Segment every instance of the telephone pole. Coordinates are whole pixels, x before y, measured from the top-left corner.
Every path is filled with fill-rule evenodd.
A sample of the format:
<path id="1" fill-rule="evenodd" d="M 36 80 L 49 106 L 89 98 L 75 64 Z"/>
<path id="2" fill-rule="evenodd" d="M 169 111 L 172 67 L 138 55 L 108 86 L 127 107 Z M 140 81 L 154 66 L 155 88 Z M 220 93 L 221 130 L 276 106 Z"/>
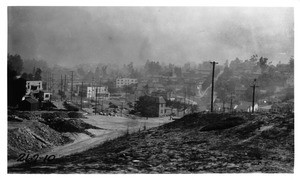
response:
<path id="1" fill-rule="evenodd" d="M 81 89 L 81 111 L 83 107 L 82 103 L 83 95 L 83 82 L 82 80 Z"/>
<path id="2" fill-rule="evenodd" d="M 185 87 L 185 91 L 184 102 L 184 115 L 186 111 L 186 105 L 187 91 L 187 87 Z"/>
<path id="3" fill-rule="evenodd" d="M 256 80 L 255 78 L 252 86 L 249 86 L 253 88 L 253 92 L 252 103 L 252 113 L 254 113 L 254 109 L 255 95 L 255 88 L 258 87 L 260 87 L 256 85 Z"/>
<path id="4" fill-rule="evenodd" d="M 62 73 L 61 76 L 61 93 L 60 91 L 61 96 L 61 100 L 62 102 L 63 90 L 62 92 L 63 86 L 63 82 Z"/>
<path id="5" fill-rule="evenodd" d="M 71 100 L 72 102 L 73 90 L 73 71 L 71 71 Z"/>
<path id="6" fill-rule="evenodd" d="M 211 112 L 213 112 L 213 102 L 214 88 L 214 79 L 215 65 L 219 63 L 214 61 L 213 62 L 209 62 L 213 65 L 212 77 L 212 81 L 211 92 Z"/>
<path id="7" fill-rule="evenodd" d="M 234 111 L 233 110 L 233 93 L 231 93 L 230 106 L 230 112 Z"/>
<path id="8" fill-rule="evenodd" d="M 66 75 L 65 73 L 64 82 L 65 80 L 64 85 L 64 92 L 66 92 L 67 88 L 67 80 Z"/>
<path id="9" fill-rule="evenodd" d="M 97 99 L 98 101 L 97 96 L 98 93 L 97 92 L 98 89 L 96 85 L 95 89 L 96 91 L 96 95 L 95 108 L 95 116 L 97 112 Z"/>
<path id="10" fill-rule="evenodd" d="M 93 98 L 94 100 L 93 96 L 96 95 L 94 93 L 95 90 L 94 85 L 94 77 L 92 77 L 92 90 L 91 103 Z M 95 95 L 93 95 L 93 94 L 94 94 Z"/>
<path id="11" fill-rule="evenodd" d="M 51 87 L 52 93 L 53 95 L 54 93 L 54 87 L 53 89 L 54 85 L 54 80 L 53 76 L 54 76 L 52 72 L 51 77 L 52 75 L 52 81 L 51 79 L 52 83 Z"/>

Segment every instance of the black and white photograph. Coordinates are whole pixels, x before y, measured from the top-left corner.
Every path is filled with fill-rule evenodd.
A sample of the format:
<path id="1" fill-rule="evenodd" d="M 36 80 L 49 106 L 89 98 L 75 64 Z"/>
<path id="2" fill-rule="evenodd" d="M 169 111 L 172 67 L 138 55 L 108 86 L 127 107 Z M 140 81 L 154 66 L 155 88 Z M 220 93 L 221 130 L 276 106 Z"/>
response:
<path id="1" fill-rule="evenodd" d="M 270 174 L 275 173 L 294 174 L 295 155 L 294 136 L 294 22 L 295 7 L 289 6 L 275 7 L 257 6 L 49 6 L 14 6 L 6 6 L 7 20 L 7 65 L 3 66 L 7 71 L 6 77 L 7 91 L 6 112 L 8 120 L 2 119 L 7 127 L 7 174 L 210 174 L 215 173 L 238 174 L 253 173 Z"/>

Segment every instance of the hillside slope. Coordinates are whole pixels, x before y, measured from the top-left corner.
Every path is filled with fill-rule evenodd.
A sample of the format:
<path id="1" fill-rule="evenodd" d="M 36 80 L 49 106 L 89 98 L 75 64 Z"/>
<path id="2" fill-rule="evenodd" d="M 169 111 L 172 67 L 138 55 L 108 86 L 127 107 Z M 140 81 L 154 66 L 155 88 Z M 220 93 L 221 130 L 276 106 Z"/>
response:
<path id="1" fill-rule="evenodd" d="M 281 173 L 292 173 L 294 166 L 294 115 L 264 114 L 237 114 L 233 115 L 225 114 L 203 114 L 199 113 L 185 116 L 181 119 L 159 127 L 124 136 L 107 142 L 100 146 L 81 153 L 68 156 L 46 163 L 40 163 L 24 164 L 20 166 L 12 167 L 8 169 L 8 173 L 117 173 L 239 173 L 252 172 Z"/>

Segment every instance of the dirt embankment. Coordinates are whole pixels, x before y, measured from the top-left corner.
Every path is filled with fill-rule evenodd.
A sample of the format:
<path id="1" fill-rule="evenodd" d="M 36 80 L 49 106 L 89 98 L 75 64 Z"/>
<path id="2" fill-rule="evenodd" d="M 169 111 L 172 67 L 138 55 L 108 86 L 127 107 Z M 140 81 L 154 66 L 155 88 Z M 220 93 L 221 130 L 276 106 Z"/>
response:
<path id="1" fill-rule="evenodd" d="M 84 116 L 77 112 L 31 112 L 9 111 L 8 114 L 8 160 L 16 160 L 23 153 L 27 153 L 31 154 L 36 153 L 42 153 L 48 150 L 53 147 L 60 146 L 70 143 L 74 141 L 70 135 L 70 133 L 84 133 L 93 138 L 93 134 L 87 131 L 87 129 L 101 129 L 91 125 L 84 122 L 78 118 L 84 118 Z"/>
<path id="2" fill-rule="evenodd" d="M 9 168 L 9 172 L 46 173 L 235 173 L 256 172 L 279 173 L 292 173 L 294 166 L 294 114 L 285 115 L 275 114 L 237 114 L 233 115 L 225 114 L 198 114 L 188 115 L 181 119 L 162 126 L 124 136 L 105 143 L 95 148 L 76 154 L 57 159 L 48 163 L 26 164 L 16 167 Z"/>

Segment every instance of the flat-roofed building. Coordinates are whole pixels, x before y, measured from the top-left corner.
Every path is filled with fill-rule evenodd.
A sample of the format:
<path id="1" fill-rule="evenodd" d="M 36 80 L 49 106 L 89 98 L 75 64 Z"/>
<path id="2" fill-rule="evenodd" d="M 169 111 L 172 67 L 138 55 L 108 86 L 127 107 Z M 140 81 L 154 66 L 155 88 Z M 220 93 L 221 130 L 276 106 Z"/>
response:
<path id="1" fill-rule="evenodd" d="M 106 86 L 102 86 L 104 87 L 87 87 L 87 98 L 96 98 L 96 94 L 97 92 L 97 97 L 102 98 L 108 99 L 110 96 L 110 92 L 109 94 L 108 87 Z"/>
<path id="2" fill-rule="evenodd" d="M 117 78 L 116 81 L 116 87 L 118 88 L 122 87 L 126 85 L 136 84 L 138 83 L 137 79 L 131 78 Z"/>
<path id="3" fill-rule="evenodd" d="M 34 93 L 38 93 L 39 91 L 43 90 L 43 85 L 42 81 L 26 81 L 26 83 L 27 93 L 25 94 L 28 94 L 32 92 Z"/>

